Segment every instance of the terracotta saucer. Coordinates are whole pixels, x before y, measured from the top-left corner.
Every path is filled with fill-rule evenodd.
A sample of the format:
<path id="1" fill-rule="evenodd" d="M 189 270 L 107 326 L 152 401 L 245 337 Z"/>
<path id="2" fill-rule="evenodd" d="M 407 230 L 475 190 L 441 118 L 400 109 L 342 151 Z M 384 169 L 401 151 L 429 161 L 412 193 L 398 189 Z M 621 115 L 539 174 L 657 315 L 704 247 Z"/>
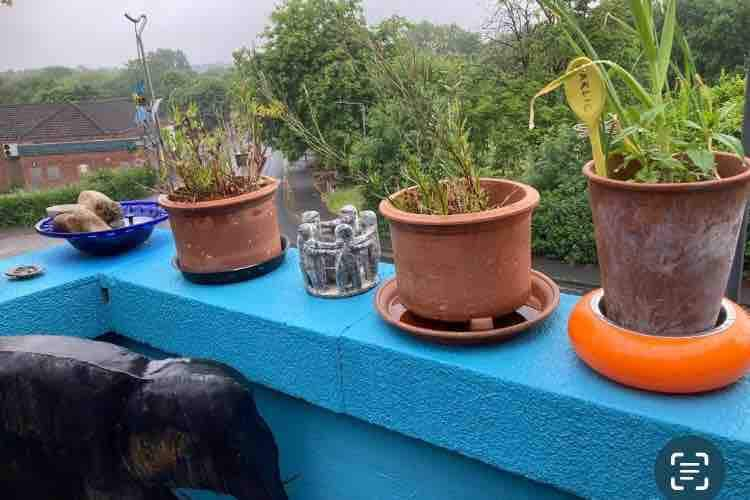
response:
<path id="1" fill-rule="evenodd" d="M 480 344 L 501 341 L 531 328 L 547 318 L 558 306 L 560 298 L 559 287 L 548 277 L 538 271 L 532 270 L 532 287 L 531 294 L 526 304 L 510 314 L 502 317 L 474 320 L 470 322 L 450 323 L 421 318 L 409 312 L 401 303 L 398 294 L 396 277 L 387 280 L 378 291 L 375 299 L 376 307 L 381 317 L 389 323 L 406 332 L 423 339 L 446 344 Z"/>

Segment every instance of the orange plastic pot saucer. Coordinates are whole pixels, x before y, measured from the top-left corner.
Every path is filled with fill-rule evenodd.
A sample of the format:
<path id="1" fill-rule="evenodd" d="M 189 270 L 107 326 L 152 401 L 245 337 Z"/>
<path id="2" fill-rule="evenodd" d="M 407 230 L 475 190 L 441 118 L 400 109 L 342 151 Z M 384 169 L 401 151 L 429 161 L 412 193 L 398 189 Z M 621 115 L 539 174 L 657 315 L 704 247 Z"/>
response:
<path id="1" fill-rule="evenodd" d="M 584 296 L 575 307 L 569 320 L 568 328 L 569 336 L 576 352 L 587 365 L 604 376 L 625 385 L 654 392 L 681 394 L 697 393 L 718 389 L 736 382 L 750 369 L 750 320 L 744 310 L 727 299 L 723 300 L 718 326 L 709 331 L 691 336 L 677 337 L 648 335 L 632 331 L 618 326 L 607 319 L 603 312 L 603 290 L 599 289 Z"/>

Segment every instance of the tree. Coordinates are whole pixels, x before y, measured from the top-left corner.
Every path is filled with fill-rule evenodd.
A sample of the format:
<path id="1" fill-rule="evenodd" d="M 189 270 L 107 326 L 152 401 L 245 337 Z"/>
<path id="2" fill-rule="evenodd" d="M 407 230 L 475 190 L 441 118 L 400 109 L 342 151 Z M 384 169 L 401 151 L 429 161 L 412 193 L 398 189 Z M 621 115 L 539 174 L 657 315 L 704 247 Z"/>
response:
<path id="1" fill-rule="evenodd" d="M 695 55 L 699 73 L 707 79 L 716 81 L 723 71 L 732 72 L 739 72 L 743 70 L 746 57 L 750 54 L 748 47 L 748 38 L 750 31 L 750 3 L 746 0 L 680 0 L 678 8 L 678 20 Z"/>
<path id="2" fill-rule="evenodd" d="M 117 97 L 123 97 L 131 95 L 137 82 L 146 78 L 138 60 L 132 60 L 124 68 L 90 69 L 83 67 L 74 68 L 55 66 L 29 70 L 0 72 L 0 104 L 35 103 L 54 103 Z M 168 97 L 176 89 L 190 85 L 195 74 L 192 70 L 184 54 L 178 50 L 161 49 L 148 54 L 157 97 Z M 215 72 L 211 74 L 218 77 L 220 73 Z"/>
<path id="3" fill-rule="evenodd" d="M 497 0 L 494 10 L 485 25 L 485 30 L 493 42 L 503 50 L 504 55 L 521 69 L 526 70 L 530 68 L 534 54 L 533 50 L 536 33 L 545 22 L 551 23 L 552 21 L 535 0 Z"/>
<path id="4" fill-rule="evenodd" d="M 197 76 L 190 79 L 188 83 L 176 89 L 171 96 L 170 105 L 186 108 L 192 103 L 196 104 L 202 121 L 206 127 L 211 129 L 219 125 L 220 120 L 228 118 L 229 106 L 227 79 L 210 76 Z"/>
<path id="5" fill-rule="evenodd" d="M 166 98 L 176 87 L 169 85 L 175 83 L 175 73 L 183 75 L 187 78 L 195 75 L 188 60 L 183 51 L 159 48 L 155 51 L 149 52 L 146 57 L 151 74 L 156 96 Z M 141 62 L 137 59 L 131 59 L 126 65 L 124 72 L 124 82 L 131 93 L 137 82 L 146 79 Z"/>
<path id="6" fill-rule="evenodd" d="M 93 100 L 99 97 L 97 90 L 89 84 L 71 81 L 67 81 L 53 87 L 42 90 L 35 97 L 35 101 L 46 103 L 56 103 L 75 102 Z"/>
<path id="7" fill-rule="evenodd" d="M 455 24 L 445 25 L 436 25 L 426 21 L 415 24 L 407 23 L 404 35 L 417 48 L 428 50 L 436 54 L 458 56 L 473 56 L 478 54 L 482 47 L 481 34 L 467 31 Z"/>
<path id="8" fill-rule="evenodd" d="M 313 116 L 317 116 L 317 122 L 328 141 L 342 151 L 347 151 L 356 134 L 361 134 L 362 113 L 360 104 L 352 105 L 346 103 L 359 103 L 368 107 L 374 96 L 363 65 L 367 49 L 367 32 L 360 0 L 285 0 L 271 13 L 271 23 L 263 35 L 265 42 L 257 55 L 247 50 L 236 54 L 235 60 L 238 71 L 243 78 L 254 78 L 248 74 L 254 67 L 260 69 L 270 82 L 274 92 L 297 117 L 309 128 L 315 128 Z M 307 150 L 305 143 L 288 127 L 282 124 L 272 139 L 272 146 L 282 151 L 292 161 L 302 156 Z"/>

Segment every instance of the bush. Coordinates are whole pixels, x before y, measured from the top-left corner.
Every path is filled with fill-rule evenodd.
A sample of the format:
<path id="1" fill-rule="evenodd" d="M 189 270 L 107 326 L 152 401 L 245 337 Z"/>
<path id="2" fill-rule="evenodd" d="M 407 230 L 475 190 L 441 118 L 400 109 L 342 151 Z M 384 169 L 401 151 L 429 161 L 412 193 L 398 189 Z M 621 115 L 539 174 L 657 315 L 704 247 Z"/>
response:
<path id="1" fill-rule="evenodd" d="M 581 171 L 583 165 L 590 155 L 588 142 L 584 139 L 579 138 L 570 125 L 562 125 L 554 129 L 540 147 L 531 153 L 529 160 L 530 164 L 525 180 L 539 190 L 541 197 L 540 205 L 535 212 L 533 224 L 533 250 L 535 254 L 556 258 L 572 263 L 583 264 L 596 263 L 596 249 L 592 216 L 588 201 L 587 182 Z"/>
<path id="2" fill-rule="evenodd" d="M 73 185 L 41 191 L 18 191 L 8 194 L 0 195 L 0 227 L 31 226 L 45 216 L 47 207 L 60 204 L 76 203 L 79 192 L 86 190 L 95 190 L 103 193 L 115 200 L 127 200 L 144 198 L 150 196 L 157 179 L 156 174 L 152 168 L 146 167 L 110 170 L 104 169 L 95 171 L 83 177 L 79 183 Z"/>
<path id="3" fill-rule="evenodd" d="M 588 200 L 585 178 L 581 175 L 581 181 L 568 183 L 551 191 L 541 191 L 541 202 L 534 215 L 533 228 L 533 250 L 535 254 L 556 258 L 570 263 L 581 264 L 597 263 L 596 247 L 593 222 Z"/>

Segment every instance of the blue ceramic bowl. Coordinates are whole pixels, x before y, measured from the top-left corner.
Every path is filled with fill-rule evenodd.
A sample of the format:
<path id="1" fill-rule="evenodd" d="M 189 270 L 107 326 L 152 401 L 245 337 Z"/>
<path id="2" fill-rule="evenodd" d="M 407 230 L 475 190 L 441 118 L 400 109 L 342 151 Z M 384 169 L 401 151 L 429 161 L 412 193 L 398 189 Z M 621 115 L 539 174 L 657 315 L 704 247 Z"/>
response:
<path id="1" fill-rule="evenodd" d="M 65 239 L 74 247 L 82 252 L 93 255 L 114 255 L 136 247 L 146 241 L 151 235 L 156 225 L 168 219 L 168 213 L 155 202 L 145 201 L 125 201 L 120 203 L 127 225 L 120 228 L 104 231 L 84 233 L 67 233 L 55 231 L 51 217 L 44 218 L 35 225 L 35 230 L 40 234 L 48 237 Z"/>

